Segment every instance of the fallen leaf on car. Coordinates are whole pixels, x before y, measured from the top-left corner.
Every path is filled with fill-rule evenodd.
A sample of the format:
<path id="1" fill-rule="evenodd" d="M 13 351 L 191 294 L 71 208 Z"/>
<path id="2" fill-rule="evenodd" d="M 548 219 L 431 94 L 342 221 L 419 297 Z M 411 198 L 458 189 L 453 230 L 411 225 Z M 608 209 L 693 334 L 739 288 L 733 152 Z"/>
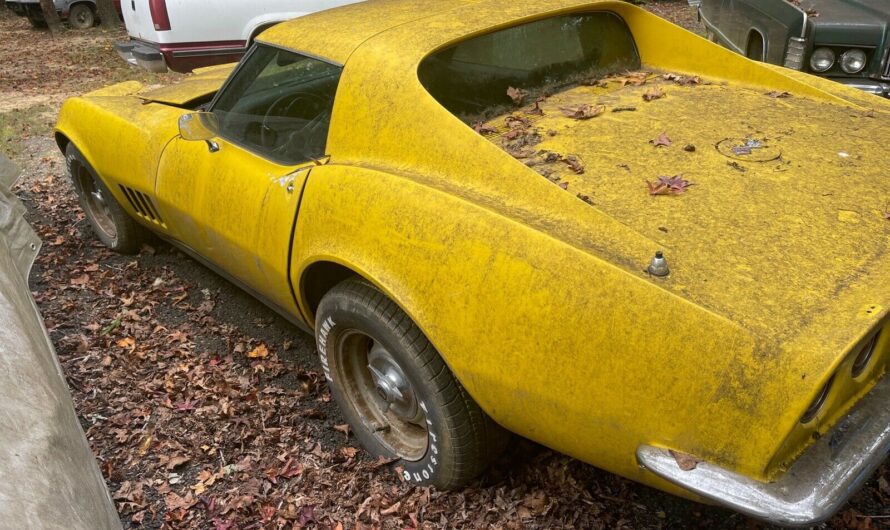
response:
<path id="1" fill-rule="evenodd" d="M 540 103 L 544 101 L 547 98 L 541 97 L 534 101 L 534 107 L 526 112 L 526 114 L 543 116 L 544 114 L 543 109 L 540 108 Z"/>
<path id="2" fill-rule="evenodd" d="M 508 97 L 512 100 L 515 105 L 520 105 L 522 102 L 526 94 L 523 90 L 513 87 L 508 87 L 506 93 Z"/>
<path id="3" fill-rule="evenodd" d="M 681 470 L 685 471 L 689 471 L 694 470 L 701 461 L 693 456 L 689 454 L 677 451 L 671 450 L 670 449 L 669 453 L 673 456 Z"/>
<path id="4" fill-rule="evenodd" d="M 594 204 L 592 199 L 587 195 L 579 193 L 575 196 L 588 204 L 592 205 Z"/>
<path id="5" fill-rule="evenodd" d="M 475 132 L 484 135 L 489 134 L 493 134 L 497 132 L 497 129 L 487 126 L 483 125 L 483 122 L 477 121 L 472 126 Z"/>
<path id="6" fill-rule="evenodd" d="M 646 183 L 648 188 L 649 194 L 653 196 L 660 195 L 677 195 L 685 192 L 693 183 L 687 180 L 682 178 L 682 174 L 671 177 L 663 176 L 659 176 L 657 180 L 653 183 L 647 180 Z"/>
<path id="7" fill-rule="evenodd" d="M 672 141 L 667 135 L 666 133 L 662 133 L 657 137 L 648 142 L 656 147 L 660 147 L 662 146 L 666 147 L 672 145 Z"/>
<path id="8" fill-rule="evenodd" d="M 766 93 L 766 95 L 772 98 L 790 98 L 791 96 L 790 92 L 784 91 L 771 91 Z"/>
<path id="9" fill-rule="evenodd" d="M 583 104 L 577 107 L 563 107 L 560 109 L 565 116 L 579 120 L 583 120 L 592 118 L 601 115 L 606 109 L 605 105 L 600 105 L 592 106 L 587 104 Z"/>
<path id="10" fill-rule="evenodd" d="M 562 161 L 567 164 L 572 171 L 577 174 L 584 174 L 584 168 L 580 160 L 577 156 L 573 155 L 567 155 Z"/>
<path id="11" fill-rule="evenodd" d="M 263 342 L 256 347 L 247 353 L 247 358 L 258 358 L 263 359 L 269 356 L 269 351 L 267 347 Z"/>
<path id="12" fill-rule="evenodd" d="M 671 81 L 681 86 L 688 86 L 697 85 L 701 83 L 701 78 L 698 76 L 686 76 L 672 73 L 668 73 L 661 76 L 666 80 Z"/>
<path id="13" fill-rule="evenodd" d="M 644 92 L 642 96 L 643 100 L 647 102 L 650 102 L 654 100 L 659 99 L 665 96 L 665 92 L 661 88 L 657 87 L 652 87 Z"/>

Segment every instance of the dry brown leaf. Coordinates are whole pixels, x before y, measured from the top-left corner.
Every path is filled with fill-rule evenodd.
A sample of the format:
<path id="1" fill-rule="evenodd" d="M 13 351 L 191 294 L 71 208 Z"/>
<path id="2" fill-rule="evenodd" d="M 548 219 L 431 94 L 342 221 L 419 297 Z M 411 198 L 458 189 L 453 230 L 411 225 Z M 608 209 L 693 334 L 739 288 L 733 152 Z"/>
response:
<path id="1" fill-rule="evenodd" d="M 701 461 L 693 456 L 689 454 L 677 451 L 670 450 L 670 454 L 674 457 L 680 469 L 684 471 L 689 471 L 694 470 Z"/>
<path id="2" fill-rule="evenodd" d="M 353 447 L 342 447 L 339 451 L 341 455 L 347 458 L 354 458 L 360 449 Z"/>
<path id="3" fill-rule="evenodd" d="M 653 196 L 660 195 L 678 195 L 684 193 L 693 183 L 682 178 L 682 175 L 676 175 L 672 177 L 660 176 L 654 183 L 646 181 L 649 194 Z"/>
<path id="4" fill-rule="evenodd" d="M 785 91 L 771 91 L 767 93 L 766 94 L 766 95 L 772 98 L 790 98 L 791 94 L 789 92 Z"/>
<path id="5" fill-rule="evenodd" d="M 599 105 L 593 106 L 586 104 L 584 104 L 577 107 L 561 107 L 561 110 L 565 116 L 579 120 L 586 120 L 600 115 L 604 113 L 606 108 L 605 105 Z"/>
<path id="6" fill-rule="evenodd" d="M 648 142 L 656 147 L 660 147 L 662 146 L 667 147 L 672 145 L 672 141 L 667 135 L 666 133 L 662 133 L 657 137 Z"/>
<path id="7" fill-rule="evenodd" d="M 247 353 L 247 358 L 258 358 L 263 359 L 269 356 L 269 351 L 267 347 L 263 342 L 256 347 Z"/>
<path id="8" fill-rule="evenodd" d="M 71 279 L 70 282 L 71 285 L 80 286 L 86 285 L 89 281 L 90 278 L 88 274 L 81 274 L 83 275 Z"/>
<path id="9" fill-rule="evenodd" d="M 643 100 L 647 102 L 650 102 L 654 100 L 659 99 L 665 96 L 665 92 L 659 87 L 652 87 L 644 92 L 642 96 Z"/>
<path id="10" fill-rule="evenodd" d="M 521 105 L 523 100 L 526 95 L 526 92 L 518 88 L 512 87 L 508 87 L 506 94 L 512 101 L 516 105 Z"/>
<path id="11" fill-rule="evenodd" d="M 567 164 L 572 171 L 577 174 L 584 174 L 584 167 L 581 161 L 577 156 L 573 155 L 569 155 L 562 159 L 563 162 Z"/>

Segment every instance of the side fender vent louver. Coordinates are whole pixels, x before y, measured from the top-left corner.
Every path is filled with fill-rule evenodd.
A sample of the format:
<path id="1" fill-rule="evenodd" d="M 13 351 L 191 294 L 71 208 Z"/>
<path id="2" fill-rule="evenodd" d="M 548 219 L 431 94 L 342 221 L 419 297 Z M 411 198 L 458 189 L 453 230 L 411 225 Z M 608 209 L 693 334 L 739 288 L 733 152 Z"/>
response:
<path id="1" fill-rule="evenodd" d="M 153 200 L 148 195 L 133 189 L 121 185 L 120 188 L 128 200 L 130 205 L 140 217 L 154 223 L 164 226 L 166 226 Z"/>

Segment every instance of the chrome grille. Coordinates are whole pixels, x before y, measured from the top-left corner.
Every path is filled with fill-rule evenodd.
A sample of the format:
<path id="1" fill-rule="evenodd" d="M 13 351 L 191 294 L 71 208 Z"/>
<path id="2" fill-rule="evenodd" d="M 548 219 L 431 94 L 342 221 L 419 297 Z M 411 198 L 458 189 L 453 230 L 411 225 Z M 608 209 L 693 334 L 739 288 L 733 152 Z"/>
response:
<path id="1" fill-rule="evenodd" d="M 890 78 L 890 46 L 887 51 L 884 55 L 884 69 L 882 75 L 882 77 L 886 78 Z"/>

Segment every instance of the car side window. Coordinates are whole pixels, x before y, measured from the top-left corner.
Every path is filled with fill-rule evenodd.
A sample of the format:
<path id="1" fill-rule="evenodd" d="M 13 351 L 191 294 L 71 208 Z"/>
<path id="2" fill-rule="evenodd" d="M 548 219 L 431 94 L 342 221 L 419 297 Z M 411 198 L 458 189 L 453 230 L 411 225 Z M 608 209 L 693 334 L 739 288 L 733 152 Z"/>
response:
<path id="1" fill-rule="evenodd" d="M 258 44 L 238 69 L 213 104 L 211 110 L 218 120 L 220 136 L 248 150 L 279 163 L 291 165 L 323 157 L 334 99 L 342 67 L 286 50 Z"/>

